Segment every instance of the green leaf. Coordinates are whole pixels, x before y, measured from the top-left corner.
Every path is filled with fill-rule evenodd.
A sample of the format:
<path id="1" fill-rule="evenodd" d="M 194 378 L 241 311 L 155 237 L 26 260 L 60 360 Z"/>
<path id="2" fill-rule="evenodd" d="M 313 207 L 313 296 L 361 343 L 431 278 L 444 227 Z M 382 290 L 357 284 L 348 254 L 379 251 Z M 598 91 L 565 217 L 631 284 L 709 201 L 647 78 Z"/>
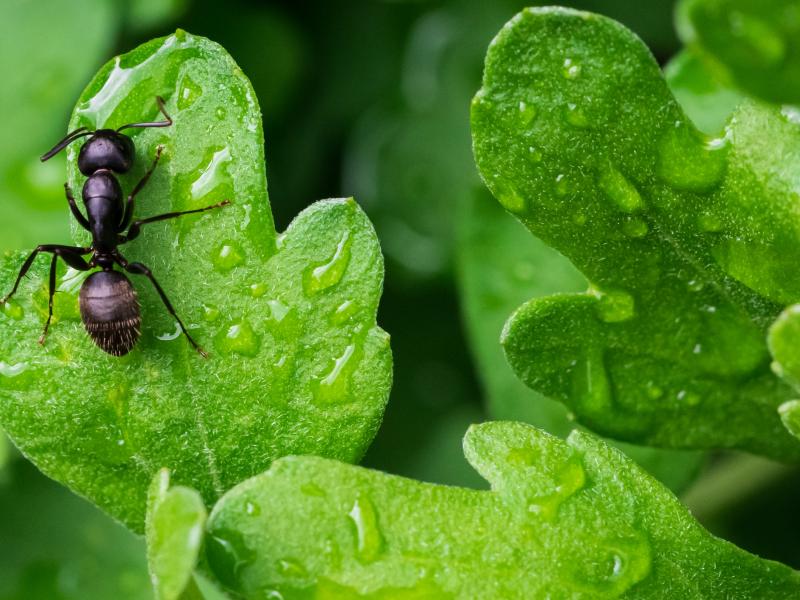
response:
<path id="1" fill-rule="evenodd" d="M 705 598 L 786 598 L 800 593 L 800 575 L 787 567 L 755 557 L 707 533 L 667 490 L 620 453 L 588 434 L 575 431 L 565 442 L 526 424 L 495 421 L 471 427 L 464 440 L 465 455 L 474 468 L 491 483 L 492 491 L 479 491 L 422 483 L 316 457 L 291 457 L 276 461 L 268 472 L 244 482 L 225 495 L 212 512 L 208 522 L 207 551 L 210 566 L 221 580 L 248 598 L 262 598 L 274 589 L 284 598 L 539 598 L 548 597 Z"/>
<path id="2" fill-rule="evenodd" d="M 795 389 L 796 394 L 800 394 L 800 305 L 795 304 L 784 310 L 770 327 L 768 337 L 768 345 L 773 359 L 772 368 L 775 373 Z M 800 400 L 794 399 L 785 402 L 778 407 L 779 416 L 787 430 L 796 437 L 800 439 Z"/>
<path id="3" fill-rule="evenodd" d="M 526 231 L 524 227 L 498 205 L 486 191 L 476 191 L 459 213 L 459 279 L 465 316 L 465 324 L 488 400 L 490 414 L 496 419 L 523 421 L 544 429 L 549 433 L 564 437 L 575 427 L 564 405 L 547 398 L 524 385 L 516 376 L 504 356 L 499 340 L 504 321 L 512 310 L 526 299 L 561 292 L 572 292 L 585 289 L 586 281 L 565 258 Z M 674 491 L 682 490 L 696 475 L 703 458 L 699 454 L 640 447 L 617 442 L 616 446 Z"/>
<path id="4" fill-rule="evenodd" d="M 729 81 L 751 95 L 774 102 L 800 102 L 800 3 L 795 0 L 681 0 L 676 11 L 676 25 L 683 42 L 713 68 L 717 70 Z"/>
<path id="5" fill-rule="evenodd" d="M 698 129 L 709 135 L 716 135 L 722 132 L 731 115 L 744 98 L 743 94 L 723 83 L 721 76 L 699 58 L 694 51 L 684 49 L 664 67 L 664 76 L 670 89 L 683 109 Z"/>
<path id="6" fill-rule="evenodd" d="M 148 582 L 144 542 L 87 502 L 79 498 L 60 485 L 46 478 L 25 460 L 19 460 L 7 466 L 8 482 L 0 487 L 0 600 L 106 600 L 118 598 L 128 600 L 152 600 L 152 592 Z"/>
<path id="7" fill-rule="evenodd" d="M 749 102 L 739 107 L 724 139 L 708 140 L 695 129 L 671 95 L 651 54 L 635 35 L 610 19 L 564 9 L 533 9 L 522 12 L 503 29 L 488 50 L 483 86 L 473 102 L 472 119 L 476 161 L 488 187 L 531 231 L 570 259 L 591 282 L 589 292 L 535 299 L 521 306 L 506 325 L 503 341 L 507 357 L 518 376 L 537 391 L 566 403 L 581 422 L 604 435 L 654 446 L 739 448 L 781 459 L 800 459 L 800 446 L 783 428 L 775 410 L 792 391 L 770 372 L 765 331 L 785 303 L 800 297 L 797 279 L 786 277 L 800 258 L 795 212 L 795 160 L 800 144 L 797 125 L 773 109 Z"/>
<path id="8" fill-rule="evenodd" d="M 147 554 L 150 574 L 155 594 L 156 600 L 176 600 L 180 598 L 192 579 L 192 574 L 196 566 L 203 538 L 203 531 L 207 517 L 207 513 L 201 495 L 193 489 L 181 486 L 170 487 L 168 469 L 162 469 L 154 476 L 148 495 L 148 507 L 146 519 Z"/>
<path id="9" fill-rule="evenodd" d="M 33 246 L 44 236 L 51 242 L 68 243 L 69 230 L 64 217 L 66 202 L 60 185 L 63 181 L 64 160 L 61 156 L 43 164 L 37 158 L 63 135 L 64 120 L 75 96 L 105 57 L 117 34 L 119 22 L 116 3 L 105 0 L 72 0 L 68 2 L 32 2 L 28 0 L 4 0 L 0 5 L 0 100 L 0 110 L 5 116 L 0 137 L 0 198 L 2 202 L 2 218 L 0 222 L 0 251 Z"/>
<path id="10" fill-rule="evenodd" d="M 192 350 L 146 279 L 131 275 L 142 305 L 142 339 L 132 353 L 120 359 L 105 354 L 92 344 L 78 318 L 77 293 L 81 279 L 71 271 L 59 277 L 55 318 L 45 347 L 36 344 L 46 313 L 46 259 L 41 259 L 0 318 L 0 421 L 21 450 L 50 476 L 61 481 L 137 531 L 143 530 L 146 492 L 154 473 L 167 466 L 176 484 L 198 488 L 208 506 L 234 484 L 265 469 L 277 457 L 288 454 L 317 454 L 354 462 L 361 457 L 379 425 L 391 383 L 391 355 L 386 334 L 374 324 L 384 274 L 380 248 L 370 222 L 352 199 L 321 201 L 301 213 L 280 237 L 275 231 L 267 199 L 261 124 L 257 101 L 246 78 L 220 46 L 178 30 L 175 35 L 151 41 L 105 65 L 80 98 L 69 128 L 109 126 L 157 117 L 155 95 L 162 95 L 176 124 L 168 128 L 135 130 L 136 168 L 120 178 L 123 190 L 131 190 L 150 163 L 158 145 L 165 146 L 162 161 L 136 201 L 136 217 L 205 206 L 229 197 L 230 208 L 146 226 L 140 238 L 120 248 L 128 258 L 148 264 L 197 340 L 212 354 L 206 361 Z M 0 263 L 0 288 L 9 289 L 24 257 L 17 254 Z M 70 184 L 79 191 L 83 180 L 74 163 L 77 146 L 70 147 Z"/>

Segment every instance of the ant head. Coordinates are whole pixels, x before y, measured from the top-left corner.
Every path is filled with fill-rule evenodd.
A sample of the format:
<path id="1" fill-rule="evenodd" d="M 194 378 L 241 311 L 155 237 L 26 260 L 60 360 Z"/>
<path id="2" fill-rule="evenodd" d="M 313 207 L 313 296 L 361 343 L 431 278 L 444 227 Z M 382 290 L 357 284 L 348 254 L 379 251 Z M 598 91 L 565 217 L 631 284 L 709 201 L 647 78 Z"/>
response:
<path id="1" fill-rule="evenodd" d="M 82 174 L 88 176 L 100 169 L 108 169 L 118 173 L 126 173 L 131 169 L 135 156 L 135 150 L 133 142 L 128 136 L 117 131 L 108 129 L 102 129 L 96 131 L 81 147 L 78 158 L 78 166 Z"/>

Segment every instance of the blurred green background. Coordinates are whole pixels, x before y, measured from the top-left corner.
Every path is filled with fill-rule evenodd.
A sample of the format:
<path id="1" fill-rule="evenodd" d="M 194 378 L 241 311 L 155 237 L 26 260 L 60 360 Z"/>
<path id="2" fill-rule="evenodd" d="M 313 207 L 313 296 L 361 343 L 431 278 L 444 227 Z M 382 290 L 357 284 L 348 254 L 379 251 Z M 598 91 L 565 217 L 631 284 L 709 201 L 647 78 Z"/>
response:
<path id="1" fill-rule="evenodd" d="M 502 323 L 515 306 L 533 295 L 581 288 L 582 279 L 565 260 L 535 241 L 487 195 L 472 162 L 468 117 L 470 97 L 478 89 L 486 46 L 501 26 L 529 2 L 469 0 L 350 0 L 309 2 L 226 0 L 3 0 L 0 6 L 0 108 L 0 251 L 68 241 L 70 216 L 63 195 L 64 157 L 41 164 L 37 157 L 63 136 L 74 100 L 96 70 L 112 56 L 180 27 L 223 44 L 253 82 L 263 111 L 270 199 L 279 231 L 305 206 L 321 198 L 353 195 L 374 221 L 385 253 L 387 272 L 379 322 L 392 336 L 396 379 L 383 427 L 363 463 L 368 466 L 429 481 L 483 487 L 463 458 L 460 440 L 468 424 L 492 417 L 526 419 L 562 435 L 568 426 L 564 410 L 524 388 L 510 373 L 497 343 Z M 0 440 L 0 599 L 150 598 L 142 543 L 77 496 L 42 476 Z M 754 459 L 727 455 L 714 457 L 686 494 L 685 500 L 712 531 L 758 554 L 800 567 L 796 541 L 797 471 Z M 564 4 L 609 15 L 639 33 L 663 65 L 679 50 L 671 1 L 589 0 Z M 664 481 L 682 489 L 694 472 L 682 472 Z"/>

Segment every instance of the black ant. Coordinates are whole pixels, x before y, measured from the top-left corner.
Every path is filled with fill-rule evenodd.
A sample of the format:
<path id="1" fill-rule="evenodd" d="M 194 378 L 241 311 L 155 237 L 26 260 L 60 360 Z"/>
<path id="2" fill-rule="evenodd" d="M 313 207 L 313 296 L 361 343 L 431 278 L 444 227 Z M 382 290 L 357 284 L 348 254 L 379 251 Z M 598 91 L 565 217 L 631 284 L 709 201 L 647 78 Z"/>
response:
<path id="1" fill-rule="evenodd" d="M 13 295 L 38 254 L 42 252 L 52 253 L 49 276 L 49 312 L 39 343 L 43 345 L 52 317 L 56 278 L 56 265 L 59 257 L 72 268 L 85 272 L 99 266 L 102 270 L 91 274 L 81 285 L 79 300 L 81 317 L 87 333 L 102 350 L 114 356 L 123 356 L 133 348 L 140 336 L 141 315 L 137 294 L 129 279 L 122 273 L 113 269 L 115 263 L 128 272 L 146 276 L 152 283 L 169 312 L 175 319 L 191 344 L 204 358 L 208 355 L 191 337 L 163 290 L 147 266 L 138 262 L 128 262 L 117 247 L 136 238 L 145 224 L 230 205 L 228 200 L 200 209 L 167 213 L 132 222 L 135 198 L 147 182 L 158 164 L 163 147 L 159 146 L 152 164 L 123 203 L 121 187 L 115 175 L 128 172 L 132 168 L 135 156 L 135 147 L 132 139 L 120 132 L 129 128 L 167 127 L 173 124 L 161 97 L 156 97 L 158 107 L 165 121 L 130 123 L 116 129 L 99 129 L 94 131 L 81 127 L 71 132 L 40 158 L 44 163 L 79 138 L 91 136 L 79 149 L 78 168 L 87 178 L 81 191 L 87 215 L 83 215 L 78 208 L 68 183 L 64 187 L 71 212 L 80 225 L 93 235 L 90 247 L 76 247 L 61 245 L 39 245 L 24 262 L 11 292 L 0 301 L 3 306 Z M 88 262 L 82 257 L 91 254 Z"/>

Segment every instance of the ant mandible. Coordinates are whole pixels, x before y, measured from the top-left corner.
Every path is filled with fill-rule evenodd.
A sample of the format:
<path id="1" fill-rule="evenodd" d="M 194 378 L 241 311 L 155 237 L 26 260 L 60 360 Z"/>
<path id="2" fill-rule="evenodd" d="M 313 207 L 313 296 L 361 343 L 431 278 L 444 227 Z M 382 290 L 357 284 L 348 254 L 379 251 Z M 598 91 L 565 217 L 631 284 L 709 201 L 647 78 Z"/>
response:
<path id="1" fill-rule="evenodd" d="M 165 121 L 130 123 L 115 129 L 99 129 L 94 131 L 81 127 L 71 132 L 40 158 L 44 163 L 79 138 L 91 136 L 79 149 L 78 168 L 87 178 L 81 191 L 87 214 L 86 218 L 79 210 L 68 183 L 64 187 L 72 214 L 79 224 L 92 234 L 92 244 L 86 248 L 52 244 L 37 246 L 24 262 L 10 293 L 0 300 L 2 306 L 15 294 L 20 282 L 40 252 L 53 253 L 50 266 L 48 315 L 39 343 L 43 345 L 52 318 L 58 257 L 75 270 L 87 271 L 99 266 L 101 270 L 89 275 L 81 286 L 79 300 L 81 318 L 88 334 L 103 351 L 115 356 L 123 356 L 133 348 L 140 336 L 141 315 L 137 294 L 129 279 L 122 272 L 113 270 L 115 263 L 129 273 L 144 275 L 150 280 L 170 314 L 176 319 L 183 333 L 195 349 L 205 358 L 206 353 L 189 334 L 164 291 L 147 266 L 138 262 L 130 262 L 118 251 L 118 246 L 135 239 L 143 225 L 225 206 L 231 203 L 227 200 L 199 209 L 166 213 L 132 222 L 135 198 L 148 181 L 159 161 L 163 147 L 159 146 L 152 164 L 123 203 L 121 187 L 115 175 L 128 172 L 132 168 L 135 156 L 135 147 L 132 139 L 121 132 L 129 128 L 167 127 L 173 124 L 161 97 L 156 97 L 158 107 Z M 83 256 L 91 254 L 88 262 Z"/>

